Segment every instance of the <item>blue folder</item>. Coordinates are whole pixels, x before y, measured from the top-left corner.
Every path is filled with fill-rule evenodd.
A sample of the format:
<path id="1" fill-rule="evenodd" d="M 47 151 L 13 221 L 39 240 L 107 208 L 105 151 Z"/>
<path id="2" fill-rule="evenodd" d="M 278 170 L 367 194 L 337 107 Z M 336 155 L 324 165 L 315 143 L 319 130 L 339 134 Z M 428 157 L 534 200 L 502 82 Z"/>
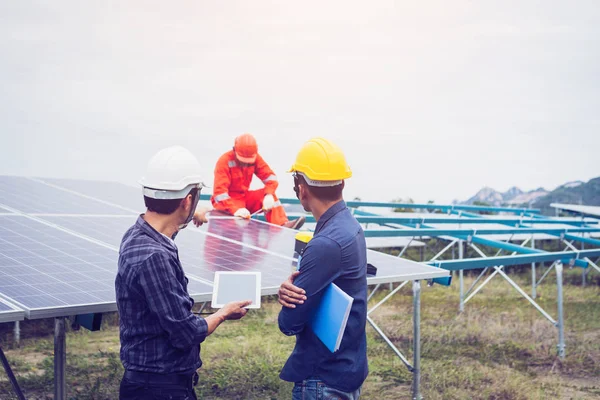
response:
<path id="1" fill-rule="evenodd" d="M 325 289 L 319 305 L 313 314 L 310 321 L 310 325 L 316 335 L 332 353 L 338 350 L 345 330 L 353 301 L 353 299 L 336 285 L 332 283 Z"/>

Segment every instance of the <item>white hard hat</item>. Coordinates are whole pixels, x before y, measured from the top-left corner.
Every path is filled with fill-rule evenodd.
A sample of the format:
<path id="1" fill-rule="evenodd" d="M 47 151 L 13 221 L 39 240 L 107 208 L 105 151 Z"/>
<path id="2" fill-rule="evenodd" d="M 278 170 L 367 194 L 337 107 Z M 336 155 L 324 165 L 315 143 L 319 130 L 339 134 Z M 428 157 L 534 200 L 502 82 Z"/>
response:
<path id="1" fill-rule="evenodd" d="M 139 182 L 143 187 L 144 196 L 157 199 L 181 199 L 185 197 L 194 186 L 199 188 L 206 187 L 201 176 L 202 170 L 195 156 L 188 150 L 181 146 L 172 146 L 161 150 L 152 157 L 148 164 L 146 174 Z"/>

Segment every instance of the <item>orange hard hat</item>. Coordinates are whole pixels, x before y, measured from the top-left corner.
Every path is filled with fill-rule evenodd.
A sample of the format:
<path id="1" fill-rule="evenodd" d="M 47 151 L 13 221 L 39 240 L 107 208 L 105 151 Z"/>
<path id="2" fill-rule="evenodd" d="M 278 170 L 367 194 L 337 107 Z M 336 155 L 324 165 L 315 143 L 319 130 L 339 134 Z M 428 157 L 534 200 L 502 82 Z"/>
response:
<path id="1" fill-rule="evenodd" d="M 234 150 L 239 161 L 250 164 L 254 163 L 256 159 L 258 151 L 257 143 L 255 138 L 252 134 L 248 133 L 244 133 L 236 138 L 234 145 Z"/>

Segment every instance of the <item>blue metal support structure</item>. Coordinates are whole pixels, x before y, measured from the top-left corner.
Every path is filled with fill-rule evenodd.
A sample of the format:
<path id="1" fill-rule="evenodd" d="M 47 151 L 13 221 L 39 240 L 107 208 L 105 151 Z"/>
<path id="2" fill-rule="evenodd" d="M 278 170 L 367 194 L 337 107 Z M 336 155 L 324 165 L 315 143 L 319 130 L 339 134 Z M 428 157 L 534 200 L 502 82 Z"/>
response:
<path id="1" fill-rule="evenodd" d="M 538 209 L 524 208 L 500 207 L 479 206 L 465 205 L 451 205 L 429 204 L 421 204 L 385 202 L 350 201 L 349 201 L 345 202 L 350 208 L 367 207 L 390 208 L 427 209 L 425 210 L 439 210 L 445 212 L 450 212 L 453 210 L 474 211 L 487 212 L 501 212 L 522 215 L 526 213 L 535 214 L 542 212 Z M 280 198 L 281 203 L 288 204 L 300 204 L 299 200 L 294 198 Z M 200 200 L 208 200 L 211 196 L 202 195 Z"/>
<path id="2" fill-rule="evenodd" d="M 563 239 L 575 241 L 591 245 L 600 247 L 600 240 L 573 235 L 570 233 L 589 233 L 595 231 L 590 231 L 578 232 L 569 228 L 562 232 L 558 232 L 553 229 L 548 229 L 541 232 L 534 232 L 537 233 L 543 233 Z M 589 227 L 589 225 L 594 225 L 598 223 L 597 221 L 580 221 L 549 219 L 534 215 L 532 219 L 522 219 L 519 225 L 540 223 L 547 224 L 558 224 L 571 225 L 579 227 Z M 487 223 L 490 219 L 480 216 L 482 215 L 465 212 L 454 212 L 452 213 L 469 218 L 461 222 L 464 223 Z M 506 220 L 504 221 L 498 221 L 499 224 L 510 226 L 513 224 Z M 522 227 L 526 229 L 532 229 L 532 228 L 525 226 Z"/>
<path id="3" fill-rule="evenodd" d="M 382 230 L 370 229 L 365 231 L 365 236 L 370 237 L 415 237 L 429 236 L 433 237 L 440 236 L 465 236 L 486 235 L 509 234 L 534 234 L 538 233 L 562 236 L 571 233 L 600 233 L 600 228 L 496 228 L 474 229 L 444 229 L 420 227 L 422 228 L 413 228 L 390 230 Z M 585 238 L 591 244 L 594 239 Z M 417 225 L 415 224 L 401 224 L 404 225 Z M 576 238 L 581 239 L 581 237 Z"/>
<path id="4" fill-rule="evenodd" d="M 479 269 L 492 266 L 501 265 L 505 266 L 527 264 L 534 262 L 547 262 L 559 260 L 568 260 L 568 265 L 573 264 L 577 260 L 583 261 L 587 264 L 586 258 L 600 257 L 600 249 L 594 249 L 592 250 L 553 252 L 549 252 L 530 254 L 522 254 L 511 256 L 505 256 L 482 258 L 455 260 L 445 260 L 430 262 L 427 264 L 452 271 L 464 269 Z"/>
<path id="5" fill-rule="evenodd" d="M 355 217 L 358 222 L 365 224 L 373 223 L 378 225 L 393 224 L 501 224 L 513 227 L 518 227 L 522 224 L 553 224 L 570 225 L 584 227 L 590 225 L 586 222 L 573 220 L 538 219 L 529 218 L 525 219 L 517 218 L 506 219 L 494 218 L 469 218 L 461 219 L 445 217 L 424 217 L 420 218 L 395 216 L 368 216 L 355 213 Z M 306 223 L 315 223 L 316 221 L 312 215 L 306 215 Z M 266 220 L 265 215 L 256 215 L 254 218 L 261 220 Z"/>
<path id="6" fill-rule="evenodd" d="M 393 236 L 416 237 L 428 236 L 432 237 L 445 236 L 449 236 L 458 239 L 485 245 L 491 247 L 528 254 L 535 253 L 545 253 L 541 250 L 527 248 L 508 243 L 484 238 L 476 235 L 497 234 L 534 233 L 546 233 L 549 231 L 554 231 L 563 234 L 567 231 L 582 230 L 585 232 L 600 232 L 600 229 L 596 228 L 551 229 L 522 228 L 484 229 L 475 230 L 469 229 L 442 229 L 430 228 L 425 225 L 409 224 L 401 224 L 409 227 L 404 229 L 399 229 L 398 226 L 387 225 L 394 230 L 365 230 L 365 237 L 388 237 Z M 589 265 L 585 260 L 574 259 L 574 265 L 580 267 L 585 268 Z M 374 216 L 370 213 L 356 211 L 361 216 Z M 569 264 L 571 260 L 563 260 L 563 264 Z"/>
<path id="7" fill-rule="evenodd" d="M 561 230 L 547 229 L 523 228 L 519 229 L 449 230 L 434 229 L 422 224 L 423 220 L 419 223 L 405 223 L 400 225 L 411 226 L 407 229 L 401 229 L 396 225 L 388 225 L 392 230 L 365 231 L 365 234 L 371 236 L 449 236 L 459 239 L 459 243 L 465 240 L 485 258 L 475 259 L 430 262 L 431 265 L 450 270 L 458 270 L 461 276 L 464 269 L 470 269 L 493 268 L 539 311 L 558 329 L 558 356 L 564 359 L 565 353 L 562 281 L 562 264 L 577 265 L 586 268 L 590 258 L 600 256 L 600 249 L 594 250 L 568 251 L 549 253 L 533 248 L 528 248 L 509 243 L 492 240 L 478 236 L 475 234 L 544 233 L 554 232 L 563 238 L 573 232 L 570 228 Z M 504 266 L 525 264 L 545 261 L 554 261 L 557 266 L 558 320 L 555 320 L 547 313 L 514 282 L 501 270 Z M 479 244 L 525 254 L 514 255 L 506 257 L 488 257 L 472 243 Z M 460 278 L 460 311 L 464 309 L 464 297 L 463 282 Z M 584 232 L 599 231 L 592 228 L 575 228 Z M 466 220 L 452 221 L 459 224 Z M 480 222 L 479 215 L 474 221 Z M 387 220 L 386 223 L 398 223 Z M 478 288 L 478 290 L 484 286 L 487 281 Z M 507 220 L 500 223 L 506 224 Z M 437 235 L 431 235 L 434 231 Z M 474 296 L 476 290 L 470 297 Z"/>

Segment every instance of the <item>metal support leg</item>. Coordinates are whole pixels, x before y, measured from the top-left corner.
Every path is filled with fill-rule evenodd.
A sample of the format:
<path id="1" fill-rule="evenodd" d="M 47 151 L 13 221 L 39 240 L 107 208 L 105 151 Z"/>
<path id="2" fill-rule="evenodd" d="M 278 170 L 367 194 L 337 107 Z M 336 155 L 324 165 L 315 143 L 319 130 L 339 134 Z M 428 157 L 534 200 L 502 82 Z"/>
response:
<path id="1" fill-rule="evenodd" d="M 465 297 L 466 296 L 470 293 L 480 280 L 484 277 L 487 272 L 489 268 L 490 267 L 485 267 L 480 274 L 465 293 Z M 466 301 L 465 302 L 466 304 Z"/>
<path id="2" fill-rule="evenodd" d="M 501 267 L 494 267 L 497 272 L 518 292 L 531 304 L 547 319 L 554 325 L 556 326 L 557 322 L 538 304 L 532 299 L 507 275 L 502 271 Z"/>
<path id="3" fill-rule="evenodd" d="M 197 312 L 202 313 L 205 308 L 207 304 L 207 302 L 203 302 L 201 306 L 199 311 Z"/>
<path id="4" fill-rule="evenodd" d="M 464 309 L 464 287 L 463 270 L 459 270 L 459 287 L 460 295 L 459 312 L 463 313 Z M 459 242 L 459 259 L 463 259 L 464 251 L 464 247 L 463 242 L 461 239 Z"/>
<path id="5" fill-rule="evenodd" d="M 531 265 L 532 271 L 531 269 L 532 275 L 532 298 L 535 299 L 537 294 L 536 291 L 536 285 L 537 281 L 536 274 L 536 264 L 534 261 Z M 531 248 L 535 250 L 535 239 L 531 238 Z"/>
<path id="6" fill-rule="evenodd" d="M 368 315 L 367 316 L 367 321 L 392 350 L 400 359 L 405 365 L 411 373 L 413 371 L 413 367 L 404 356 L 397 348 L 393 343 Z"/>
<path id="7" fill-rule="evenodd" d="M 585 287 L 586 285 L 586 277 L 589 270 L 589 268 L 585 268 L 582 272 L 582 287 Z M 585 250 L 585 242 L 582 241 L 581 244 L 581 249 L 582 251 Z M 581 234 L 582 238 L 585 238 L 585 233 L 583 233 Z"/>
<path id="8" fill-rule="evenodd" d="M 7 374 L 9 380 L 13 388 L 13 389 L 19 400 L 26 400 L 15 377 L 9 363 L 4 354 L 0 346 L 0 360 Z"/>
<path id="9" fill-rule="evenodd" d="M 18 347 L 20 344 L 20 321 L 15 321 L 14 326 L 14 342 Z"/>
<path id="10" fill-rule="evenodd" d="M 464 302 L 465 304 L 470 301 L 470 299 L 474 297 L 477 293 L 487 285 L 489 281 L 491 281 L 498 273 L 503 267 L 503 266 L 498 267 L 500 268 L 495 268 L 494 270 L 483 283 L 472 291 L 466 298 Z"/>
<path id="11" fill-rule="evenodd" d="M 413 400 L 420 400 L 422 399 L 420 391 L 420 377 L 421 373 L 420 362 L 420 300 L 421 286 L 420 281 L 413 281 L 413 333 L 414 337 L 413 356 Z"/>
<path id="12" fill-rule="evenodd" d="M 389 299 L 397 292 L 403 288 L 409 281 L 404 281 L 397 287 L 391 292 L 383 298 L 383 299 L 370 309 L 368 309 L 367 314 L 368 315 L 372 313 Z"/>
<path id="13" fill-rule="evenodd" d="M 536 286 L 539 286 L 541 283 L 545 278 L 552 270 L 556 264 L 557 262 L 555 261 L 554 263 L 550 265 L 550 266 L 542 276 L 538 282 L 537 282 Z"/>
<path id="14" fill-rule="evenodd" d="M 393 343 L 372 319 L 369 315 L 382 304 L 390 298 L 395 293 L 401 289 L 408 281 L 405 281 L 395 289 L 383 299 L 373 307 L 367 311 L 367 321 L 373 328 L 376 332 L 385 342 L 402 362 L 407 368 L 411 373 L 415 370 L 408 360 Z M 417 315 L 417 318 L 420 318 L 420 315 Z M 418 288 L 420 289 L 420 283 Z M 420 295 L 420 290 L 419 291 L 419 297 Z"/>
<path id="15" fill-rule="evenodd" d="M 409 247 L 412 242 L 414 238 L 415 237 L 411 237 L 408 243 L 399 253 L 397 257 L 400 258 L 401 258 Z"/>
<path id="16" fill-rule="evenodd" d="M 432 258 L 428 261 L 434 261 L 438 259 L 440 257 L 450 248 L 452 248 L 452 250 L 454 245 L 457 241 L 455 240 L 453 241 L 445 247 L 438 253 Z M 454 250 L 453 251 L 453 259 L 454 257 Z"/>
<path id="17" fill-rule="evenodd" d="M 63 317 L 59 317 L 55 319 L 54 346 L 54 400 L 66 400 L 66 382 L 65 378 L 66 360 L 66 336 L 65 329 L 66 319 Z"/>
<path id="18" fill-rule="evenodd" d="M 377 284 L 372 290 L 368 297 L 367 302 L 371 300 L 371 299 L 375 294 L 378 290 L 381 284 Z"/>
<path id="19" fill-rule="evenodd" d="M 599 260 L 595 263 L 590 260 L 592 259 L 586 258 L 585 259 L 591 267 L 595 269 L 599 272 L 600 272 L 600 267 L 597 265 Z"/>
<path id="20" fill-rule="evenodd" d="M 559 340 L 558 347 L 558 356 L 562 359 L 564 359 L 565 355 L 564 325 L 563 310 L 563 266 L 560 262 L 556 264 L 557 287 L 558 305 L 558 319 L 557 324 Z"/>

